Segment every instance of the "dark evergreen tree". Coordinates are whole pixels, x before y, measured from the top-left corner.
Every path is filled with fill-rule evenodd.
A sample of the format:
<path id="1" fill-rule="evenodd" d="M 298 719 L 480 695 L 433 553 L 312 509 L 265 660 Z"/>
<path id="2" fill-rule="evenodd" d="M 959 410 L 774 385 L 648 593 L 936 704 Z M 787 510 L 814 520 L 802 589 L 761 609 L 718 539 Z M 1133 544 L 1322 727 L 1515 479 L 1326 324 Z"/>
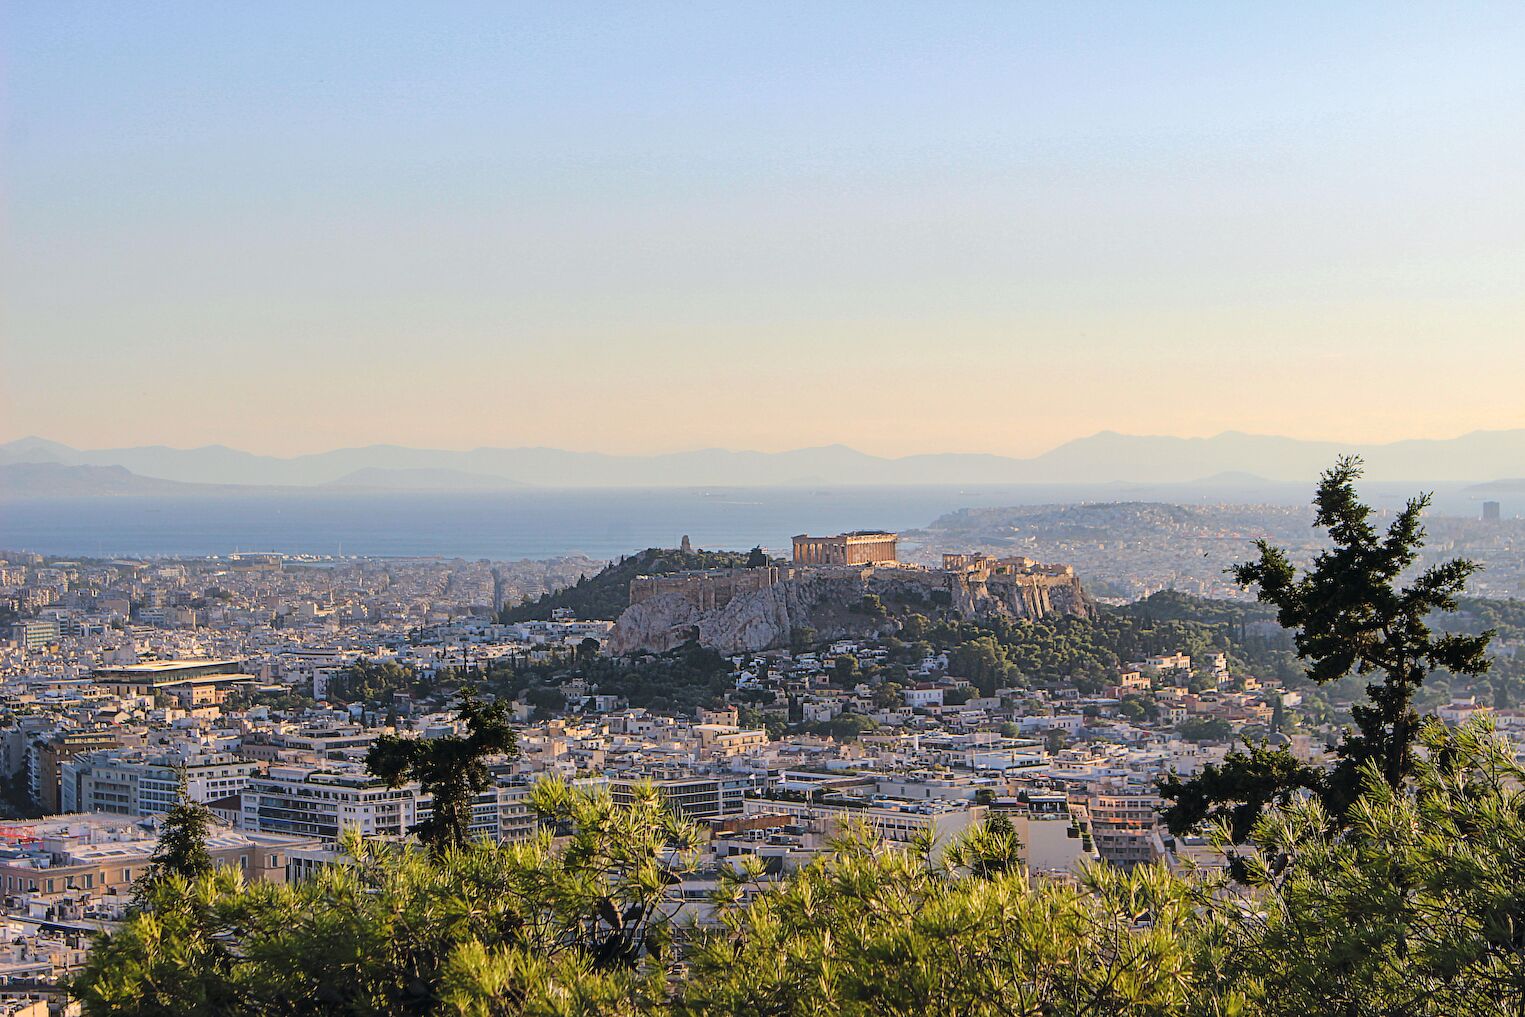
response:
<path id="1" fill-rule="evenodd" d="M 1304 790 L 1318 795 L 1334 818 L 1342 818 L 1360 790 L 1363 768 L 1373 765 L 1390 787 L 1399 788 L 1414 769 L 1413 749 L 1422 722 L 1412 703 L 1413 695 L 1435 669 L 1476 676 L 1487 670 L 1486 646 L 1493 633 L 1433 635 L 1428 621 L 1433 613 L 1454 611 L 1467 578 L 1480 567 L 1466 559 L 1453 559 L 1426 569 L 1402 586 L 1425 540 L 1421 517 L 1431 498 L 1427 494 L 1411 499 L 1384 533 L 1372 525 L 1372 509 L 1360 501 L 1354 486 L 1362 471 L 1359 457 L 1343 457 L 1322 476 L 1315 498 L 1315 525 L 1328 531 L 1332 546 L 1318 554 L 1310 567 L 1299 574 L 1283 549 L 1258 541 L 1259 559 L 1230 569 L 1242 586 L 1256 587 L 1259 601 L 1275 606 L 1279 623 L 1294 633 L 1294 645 L 1310 679 L 1325 685 L 1353 674 L 1371 677 L 1366 687 L 1369 702 L 1353 706 L 1354 730 L 1347 731 L 1337 750 L 1338 764 L 1328 773 L 1299 763 L 1284 749 L 1257 748 L 1230 754 L 1222 765 L 1205 767 L 1201 775 L 1186 782 L 1172 775 L 1161 782 L 1162 794 L 1175 803 L 1162 814 L 1171 831 L 1180 834 L 1213 820 L 1228 819 L 1237 840 L 1243 840 L 1261 811 L 1269 804 L 1282 804 Z"/>
<path id="2" fill-rule="evenodd" d="M 508 721 L 507 708 L 501 703 L 483 703 L 468 686 L 460 691 L 459 715 L 467 727 L 467 734 L 425 739 L 384 735 L 375 740 L 365 759 L 371 772 L 395 788 L 411 780 L 418 781 L 423 792 L 432 796 L 431 816 L 414 827 L 414 832 L 435 852 L 467 843 L 473 797 L 490 787 L 491 777 L 484 761 L 487 756 L 513 753 L 516 739 Z"/>
<path id="3" fill-rule="evenodd" d="M 141 900 L 148 889 L 167 877 L 176 875 L 192 880 L 212 871 L 214 863 L 207 847 L 207 837 L 214 817 L 205 805 L 190 799 L 185 770 L 177 767 L 178 785 L 177 802 L 164 816 L 155 851 L 151 858 L 151 863 L 138 888 L 138 895 Z"/>

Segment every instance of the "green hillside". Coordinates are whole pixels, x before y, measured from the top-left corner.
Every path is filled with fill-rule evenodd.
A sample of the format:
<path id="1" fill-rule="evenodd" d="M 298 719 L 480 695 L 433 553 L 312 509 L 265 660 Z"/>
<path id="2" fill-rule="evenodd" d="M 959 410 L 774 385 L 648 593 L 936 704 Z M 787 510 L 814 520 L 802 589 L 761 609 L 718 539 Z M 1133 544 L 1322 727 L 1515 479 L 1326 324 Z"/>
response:
<path id="1" fill-rule="evenodd" d="M 749 552 L 712 551 L 651 548 L 611 564 L 592 577 L 583 577 L 573 586 L 542 595 L 537 599 L 514 606 L 506 606 L 500 617 L 504 623 L 550 619 L 554 610 L 567 607 L 579 619 L 615 619 L 629 604 L 629 587 L 631 580 L 641 575 L 668 574 L 690 570 L 747 566 L 752 558 Z"/>

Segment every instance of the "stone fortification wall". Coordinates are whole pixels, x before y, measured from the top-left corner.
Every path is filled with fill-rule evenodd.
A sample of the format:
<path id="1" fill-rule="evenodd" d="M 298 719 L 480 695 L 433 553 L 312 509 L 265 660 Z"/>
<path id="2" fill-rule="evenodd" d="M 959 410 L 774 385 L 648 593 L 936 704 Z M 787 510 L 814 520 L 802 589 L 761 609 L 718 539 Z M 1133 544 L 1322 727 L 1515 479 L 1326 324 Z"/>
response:
<path id="1" fill-rule="evenodd" d="M 812 628 L 819 639 L 858 638 L 895 631 L 899 623 L 891 617 L 871 617 L 862 608 L 864 595 L 874 594 L 886 602 L 932 602 L 945 592 L 948 606 L 968 617 L 1010 617 L 1040 619 L 1056 613 L 1088 616 L 1091 609 L 1078 580 L 1074 575 L 1038 573 L 979 575 L 904 567 L 840 567 L 786 569 L 774 583 L 749 591 L 739 591 L 722 604 L 710 607 L 687 586 L 653 587 L 619 617 L 605 649 L 614 654 L 670 650 L 690 640 L 728 654 L 787 647 L 795 630 Z"/>
<path id="2" fill-rule="evenodd" d="M 707 570 L 655 576 L 640 576 L 631 581 L 629 594 L 630 604 L 635 605 L 659 596 L 674 595 L 684 598 L 700 611 L 712 611 L 724 607 L 737 596 L 769 588 L 780 581 L 781 571 L 776 565 L 756 568 Z"/>

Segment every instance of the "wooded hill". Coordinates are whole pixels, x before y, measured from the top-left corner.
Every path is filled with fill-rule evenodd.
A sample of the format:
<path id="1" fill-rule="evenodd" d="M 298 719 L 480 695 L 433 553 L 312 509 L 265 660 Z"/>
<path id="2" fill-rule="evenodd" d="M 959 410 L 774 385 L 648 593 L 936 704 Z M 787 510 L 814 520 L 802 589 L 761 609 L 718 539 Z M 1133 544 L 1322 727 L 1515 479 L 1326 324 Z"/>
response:
<path id="1" fill-rule="evenodd" d="M 629 583 L 638 576 L 667 574 L 700 569 L 742 567 L 748 564 L 749 552 L 714 551 L 650 548 L 612 563 L 592 577 L 581 577 L 575 585 L 514 606 L 506 606 L 499 619 L 506 623 L 550 619 L 555 609 L 568 608 L 579 620 L 614 619 L 629 606 Z"/>

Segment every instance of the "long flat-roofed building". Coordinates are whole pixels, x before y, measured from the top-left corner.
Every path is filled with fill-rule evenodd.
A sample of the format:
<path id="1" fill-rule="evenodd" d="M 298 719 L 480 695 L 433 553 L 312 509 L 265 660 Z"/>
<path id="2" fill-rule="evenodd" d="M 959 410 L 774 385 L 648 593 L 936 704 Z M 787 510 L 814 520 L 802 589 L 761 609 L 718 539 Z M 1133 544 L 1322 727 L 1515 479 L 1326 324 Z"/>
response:
<path id="1" fill-rule="evenodd" d="M 403 838 L 419 820 L 420 790 L 415 781 L 394 789 L 358 765 L 337 763 L 327 768 L 291 765 L 271 766 L 267 774 L 251 776 L 241 793 L 242 818 L 240 826 L 245 830 L 320 838 L 325 843 L 337 842 L 345 831 L 354 829 L 364 836 Z"/>
<path id="2" fill-rule="evenodd" d="M 142 686 L 144 691 L 152 691 L 153 686 L 173 683 L 193 678 L 239 674 L 246 661 L 240 658 L 205 659 L 195 658 L 184 660 L 164 660 L 125 665 L 98 667 L 93 670 L 93 679 L 98 683 L 118 685 Z"/>
<path id="3" fill-rule="evenodd" d="M 139 816 L 167 813 L 179 799 L 182 775 L 189 799 L 202 803 L 238 794 L 260 767 L 256 762 L 228 753 L 204 753 L 154 752 L 142 749 L 108 749 L 80 754 L 60 764 L 59 810 L 65 813 L 103 812 Z"/>
<path id="4" fill-rule="evenodd" d="M 171 695 L 188 705 L 199 705 L 222 702 L 229 690 L 255 683 L 255 677 L 239 671 L 246 661 L 237 658 L 154 661 L 130 665 L 95 668 L 92 677 L 93 681 L 123 695 Z"/>
<path id="5" fill-rule="evenodd" d="M 793 559 L 795 564 L 826 565 L 869 565 L 897 561 L 897 533 L 864 530 L 826 537 L 798 535 L 793 538 Z"/>

